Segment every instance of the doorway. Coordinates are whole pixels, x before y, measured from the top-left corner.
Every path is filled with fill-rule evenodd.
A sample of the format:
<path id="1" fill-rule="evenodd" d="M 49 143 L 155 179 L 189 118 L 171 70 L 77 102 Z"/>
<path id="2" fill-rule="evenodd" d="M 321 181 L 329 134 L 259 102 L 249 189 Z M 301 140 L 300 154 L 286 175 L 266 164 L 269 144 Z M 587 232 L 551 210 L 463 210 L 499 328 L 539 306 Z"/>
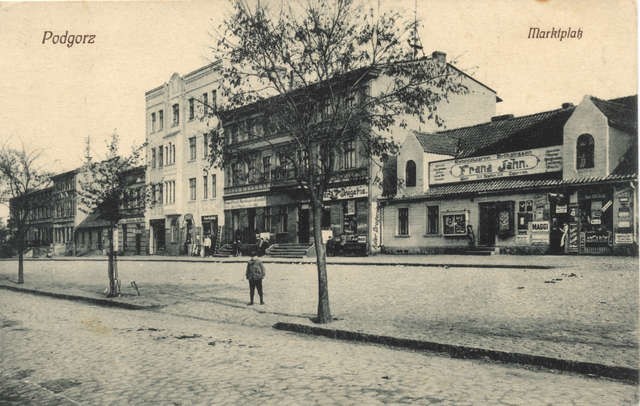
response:
<path id="1" fill-rule="evenodd" d="M 483 246 L 494 246 L 496 238 L 497 230 L 496 218 L 497 214 L 496 204 L 493 202 L 489 203 L 479 203 L 479 226 L 478 245 Z"/>
<path id="2" fill-rule="evenodd" d="M 308 244 L 310 239 L 309 238 L 310 229 L 309 222 L 309 209 L 299 209 L 298 228 L 298 242 L 301 244 Z"/>

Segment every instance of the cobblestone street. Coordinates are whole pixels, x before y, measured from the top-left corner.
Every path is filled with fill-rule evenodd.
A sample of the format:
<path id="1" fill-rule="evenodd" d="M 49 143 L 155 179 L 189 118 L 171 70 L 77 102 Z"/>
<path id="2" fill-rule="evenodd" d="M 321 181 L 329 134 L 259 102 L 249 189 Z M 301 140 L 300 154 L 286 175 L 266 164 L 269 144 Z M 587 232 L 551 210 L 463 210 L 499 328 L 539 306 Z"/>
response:
<path id="1" fill-rule="evenodd" d="M 481 362 L 459 360 L 408 351 L 391 350 L 383 347 L 339 342 L 318 338 L 292 335 L 267 328 L 239 326 L 170 315 L 161 312 L 108 309 L 67 301 L 3 291 L 0 297 L 0 337 L 3 355 L 0 361 L 0 398 L 3 404 L 245 404 L 256 402 L 271 404 L 375 404 L 379 403 L 454 404 L 636 404 L 636 386 L 611 381 Z"/>
<path id="2" fill-rule="evenodd" d="M 332 311 L 338 320 L 331 324 L 335 328 L 439 342 L 636 368 L 638 364 L 638 275 L 636 258 L 612 258 L 574 257 L 570 263 L 566 257 L 559 257 L 566 262 L 556 269 L 523 269 L 342 265 L 329 264 L 329 286 Z M 242 263 L 165 262 L 141 260 L 120 262 L 119 266 L 125 301 L 161 304 L 163 312 L 249 326 L 269 327 L 278 321 L 306 322 L 315 313 L 317 279 L 314 264 L 268 263 L 265 284 L 266 306 L 247 308 L 248 290 Z M 106 285 L 106 262 L 74 261 L 28 261 L 25 266 L 26 286 L 100 296 Z M 15 279 L 15 262 L 0 262 L 0 280 Z M 486 261 L 522 261 L 522 257 L 503 256 Z M 529 262 L 548 265 L 550 258 L 528 258 Z M 130 285 L 135 280 L 142 294 L 138 298 Z M 458 257 L 426 257 L 431 263 L 446 258 L 451 261 Z"/>

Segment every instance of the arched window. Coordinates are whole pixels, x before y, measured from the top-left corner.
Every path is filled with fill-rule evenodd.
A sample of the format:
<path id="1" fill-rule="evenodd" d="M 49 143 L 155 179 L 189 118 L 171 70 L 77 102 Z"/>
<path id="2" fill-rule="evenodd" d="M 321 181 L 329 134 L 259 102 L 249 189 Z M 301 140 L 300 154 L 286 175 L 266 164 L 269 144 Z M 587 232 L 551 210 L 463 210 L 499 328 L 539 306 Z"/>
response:
<path id="1" fill-rule="evenodd" d="M 416 185 L 416 165 L 414 161 L 413 160 L 409 160 L 406 164 L 406 172 L 405 176 L 406 184 L 407 187 L 415 187 Z"/>
<path id="2" fill-rule="evenodd" d="M 591 134 L 583 134 L 578 137 L 577 141 L 576 150 L 576 165 L 577 169 L 594 168 L 594 140 Z"/>

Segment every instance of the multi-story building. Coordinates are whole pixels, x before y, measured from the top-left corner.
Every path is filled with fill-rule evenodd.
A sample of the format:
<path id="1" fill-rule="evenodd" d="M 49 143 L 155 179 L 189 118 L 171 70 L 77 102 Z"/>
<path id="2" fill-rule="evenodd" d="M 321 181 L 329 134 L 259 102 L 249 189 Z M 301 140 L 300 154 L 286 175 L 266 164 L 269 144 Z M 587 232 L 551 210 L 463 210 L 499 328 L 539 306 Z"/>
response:
<path id="1" fill-rule="evenodd" d="M 280 243 L 310 244 L 312 237 L 312 218 L 308 198 L 301 192 L 292 169 L 286 166 L 283 154 L 289 154 L 293 140 L 286 129 L 278 130 L 264 112 L 273 100 L 269 99 L 221 113 L 227 145 L 231 154 L 238 153 L 249 158 L 243 163 L 237 163 L 225 168 L 224 208 L 225 222 L 224 240 L 252 244 L 259 233 L 268 233 L 271 240 Z M 378 250 L 380 238 L 377 222 L 377 199 L 383 192 L 375 180 L 382 177 L 379 168 L 367 154 L 361 138 L 352 136 L 343 139 L 336 147 L 335 176 L 324 198 L 325 207 L 321 222 L 324 233 L 361 251 L 372 252 Z M 485 121 L 495 114 L 495 105 L 500 100 L 494 91 L 466 74 L 461 74 L 461 82 L 468 89 L 467 93 L 450 95 L 448 102 L 443 102 L 438 107 L 440 117 L 448 128 L 463 126 Z M 390 78 L 380 75 L 371 75 L 356 91 L 374 94 L 389 83 Z M 428 130 L 439 128 L 434 121 L 420 123 L 412 117 L 405 117 L 408 128 Z M 409 131 L 399 125 L 392 129 L 393 138 L 401 142 Z M 446 65 L 446 54 L 435 51 L 431 57 Z M 318 121 L 329 120 L 324 109 L 318 109 Z M 358 100 L 358 95 L 346 95 L 346 99 Z"/>
<path id="2" fill-rule="evenodd" d="M 53 240 L 53 214 L 54 208 L 52 204 L 53 186 L 47 188 L 33 191 L 24 196 L 20 199 L 11 199 L 10 204 L 10 212 L 14 218 L 18 206 L 28 209 L 27 220 L 29 227 L 26 233 L 26 242 L 29 247 L 37 250 L 43 248 L 48 249 Z M 28 200 L 26 203 L 20 200 Z"/>
<path id="3" fill-rule="evenodd" d="M 153 198 L 144 218 L 150 231 L 149 240 L 149 252 L 153 254 L 164 253 L 172 255 L 195 253 L 194 247 L 200 244 L 206 235 L 217 241 L 219 227 L 223 225 L 222 211 L 222 172 L 210 167 L 208 160 L 209 147 L 202 118 L 212 116 L 216 108 L 218 80 L 217 64 L 210 64 L 182 76 L 174 72 L 167 83 L 146 92 L 146 130 L 147 182 L 150 186 Z"/>
<path id="4" fill-rule="evenodd" d="M 605 100 L 586 95 L 579 105 L 565 104 L 559 109 L 518 117 L 503 115 L 478 125 L 433 133 L 415 133 L 405 141 L 397 161 L 397 172 L 405 181 L 394 198 L 381 201 L 384 251 L 391 253 L 459 253 L 481 249 L 488 252 L 520 253 L 625 254 L 637 252 L 638 230 L 636 191 L 638 171 L 637 96 Z"/>
<path id="5" fill-rule="evenodd" d="M 76 247 L 74 243 L 76 227 L 85 219 L 86 214 L 78 209 L 78 200 L 77 191 L 80 186 L 79 173 L 79 169 L 63 172 L 52 177 L 53 185 L 52 201 L 53 205 L 53 255 L 76 255 Z"/>

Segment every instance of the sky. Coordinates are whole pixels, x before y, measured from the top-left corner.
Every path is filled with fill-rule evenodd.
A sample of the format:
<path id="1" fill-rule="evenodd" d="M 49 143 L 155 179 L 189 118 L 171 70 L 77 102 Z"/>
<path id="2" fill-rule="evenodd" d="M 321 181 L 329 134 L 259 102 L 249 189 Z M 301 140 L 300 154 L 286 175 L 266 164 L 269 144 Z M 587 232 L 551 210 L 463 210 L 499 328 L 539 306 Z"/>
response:
<path id="1" fill-rule="evenodd" d="M 115 129 L 120 136 L 124 150 L 145 140 L 145 91 L 167 82 L 174 71 L 183 74 L 211 62 L 209 48 L 216 39 L 217 27 L 231 10 L 227 0 L 172 2 L 0 2 L 0 141 L 42 151 L 42 162 L 52 171 L 70 170 L 81 164 L 87 136 L 91 138 L 93 152 L 98 156 L 104 152 L 106 140 Z M 421 24 L 420 35 L 426 54 L 436 50 L 446 52 L 448 60 L 494 90 L 503 100 L 497 107 L 497 114 L 525 114 L 557 108 L 564 102 L 579 103 L 585 94 L 606 98 L 637 94 L 637 12 L 634 0 L 565 0 L 371 0 L 371 6 L 383 10 L 397 10 L 406 16 L 414 16 L 414 1 Z M 527 39 L 531 27 L 582 30 L 581 39 Z M 56 45 L 42 42 L 45 32 L 95 35 L 94 44 Z M 261 0 L 276 5 L 285 0 Z"/>

